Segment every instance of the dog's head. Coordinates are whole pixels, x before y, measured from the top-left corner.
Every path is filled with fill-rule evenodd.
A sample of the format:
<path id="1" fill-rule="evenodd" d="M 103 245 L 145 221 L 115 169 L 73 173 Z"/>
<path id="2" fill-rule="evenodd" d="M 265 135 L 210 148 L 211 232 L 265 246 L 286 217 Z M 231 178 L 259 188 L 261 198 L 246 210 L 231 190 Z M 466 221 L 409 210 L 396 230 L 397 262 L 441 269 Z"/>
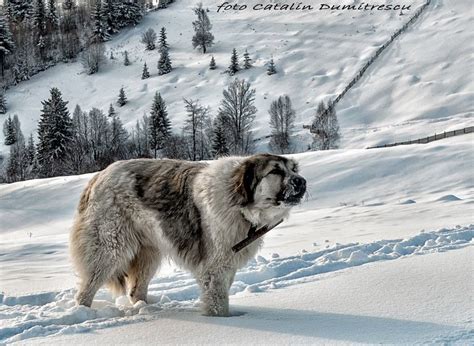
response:
<path id="1" fill-rule="evenodd" d="M 261 209 L 265 209 L 274 207 L 281 208 L 290 208 L 295 205 L 299 204 L 306 191 L 306 180 L 298 174 L 298 166 L 296 161 L 280 156 L 265 154 L 258 154 L 247 158 L 239 164 L 234 173 L 232 179 L 232 184 L 237 203 L 244 207 L 253 207 Z"/>

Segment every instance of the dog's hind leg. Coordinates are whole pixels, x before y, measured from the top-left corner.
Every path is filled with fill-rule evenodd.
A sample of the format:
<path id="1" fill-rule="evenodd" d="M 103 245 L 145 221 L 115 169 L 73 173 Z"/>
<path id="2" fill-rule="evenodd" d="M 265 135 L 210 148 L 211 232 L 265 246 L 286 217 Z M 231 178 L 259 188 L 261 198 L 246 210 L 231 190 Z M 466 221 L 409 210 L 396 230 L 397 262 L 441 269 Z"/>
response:
<path id="1" fill-rule="evenodd" d="M 138 251 L 131 263 L 127 273 L 127 279 L 129 286 L 129 297 L 132 303 L 135 303 L 141 300 L 146 302 L 147 300 L 148 285 L 159 266 L 161 261 L 161 255 L 159 250 L 156 247 L 142 246 Z"/>
<path id="2" fill-rule="evenodd" d="M 90 307 L 92 303 L 94 297 L 99 288 L 110 278 L 111 274 L 110 269 L 102 267 L 103 268 L 98 267 L 90 273 L 84 275 L 81 282 L 80 287 L 76 296 L 76 302 L 80 305 L 82 305 Z"/>

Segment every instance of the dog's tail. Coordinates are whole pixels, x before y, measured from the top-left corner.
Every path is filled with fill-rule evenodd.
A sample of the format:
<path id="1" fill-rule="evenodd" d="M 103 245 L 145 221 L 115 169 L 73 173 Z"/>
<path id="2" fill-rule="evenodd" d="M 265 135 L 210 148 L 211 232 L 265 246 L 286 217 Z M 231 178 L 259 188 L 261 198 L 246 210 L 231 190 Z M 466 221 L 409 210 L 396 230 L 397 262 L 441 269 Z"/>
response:
<path id="1" fill-rule="evenodd" d="M 107 283 L 107 287 L 109 288 L 115 298 L 126 294 L 126 274 L 124 273 L 117 273 L 113 276 L 111 277 Z"/>

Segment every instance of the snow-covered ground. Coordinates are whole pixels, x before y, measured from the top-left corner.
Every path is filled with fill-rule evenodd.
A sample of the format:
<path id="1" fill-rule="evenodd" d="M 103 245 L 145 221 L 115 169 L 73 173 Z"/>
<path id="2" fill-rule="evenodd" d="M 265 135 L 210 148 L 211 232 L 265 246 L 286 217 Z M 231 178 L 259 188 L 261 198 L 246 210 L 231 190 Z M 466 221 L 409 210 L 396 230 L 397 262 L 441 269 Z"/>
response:
<path id="1" fill-rule="evenodd" d="M 0 306 L 0 340 L 7 343 L 24 340 L 41 343 L 86 343 L 92 338 L 98 343 L 133 342 L 194 342 L 332 342 L 427 342 L 474 341 L 472 293 L 473 275 L 472 265 L 474 229 L 473 221 L 472 134 L 429 144 L 369 150 L 359 149 L 308 153 L 295 155 L 309 184 L 309 198 L 294 210 L 289 220 L 268 234 L 264 246 L 256 259 L 238 273 L 232 289 L 231 308 L 237 316 L 222 320 L 200 317 L 198 310 L 198 289 L 193 279 L 170 263 L 157 274 L 150 287 L 151 305 L 131 307 L 124 297 L 113 300 L 105 289 L 100 291 L 91 309 L 74 306 L 73 299 L 75 278 L 68 261 L 67 240 L 73 214 L 81 190 L 91 175 L 36 180 L 0 186 L 0 217 L 2 221 L 0 253 L 2 299 Z M 242 335 L 237 332 L 243 328 L 248 331 Z"/>
<path id="2" fill-rule="evenodd" d="M 95 107 L 107 111 L 109 104 L 116 102 L 120 87 L 124 86 L 129 102 L 126 106 L 118 109 L 119 115 L 127 126 L 131 127 L 145 112 L 149 113 L 154 93 L 159 90 L 167 103 L 174 131 L 179 132 L 185 118 L 183 98 L 200 99 L 204 105 L 210 105 L 213 116 L 217 113 L 223 90 L 233 78 L 223 72 L 229 64 L 231 51 L 235 46 L 241 58 L 246 48 L 254 61 L 255 68 L 239 72 L 235 77 L 248 79 L 256 90 L 256 104 L 258 111 L 255 126 L 255 137 L 269 135 L 268 112 L 271 101 L 284 94 L 289 94 L 297 113 L 296 128 L 299 147 L 306 149 L 311 140 L 307 130 L 302 129 L 302 124 L 309 124 L 319 101 L 334 98 L 346 85 L 371 56 L 409 17 L 425 0 L 409 1 L 413 9 L 400 16 L 398 11 L 271 11 L 229 11 L 218 13 L 216 1 L 203 1 L 209 8 L 216 43 L 205 56 L 191 47 L 194 2 L 178 0 L 168 8 L 149 14 L 139 26 L 122 32 L 107 44 L 107 56 L 113 52 L 117 60 L 109 60 L 101 72 L 92 76 L 86 75 L 80 62 L 58 65 L 7 91 L 9 113 L 19 115 L 25 135 L 36 131 L 42 100 L 49 98 L 49 88 L 59 87 L 72 112 L 76 104 L 87 110 Z M 434 0 L 428 9 L 408 31 L 401 35 L 367 72 L 366 76 L 349 92 L 337 108 L 343 136 L 341 147 L 362 148 L 377 144 L 418 138 L 474 124 L 472 107 L 473 81 L 468 71 L 473 69 L 471 54 L 473 46 L 470 33 L 472 1 Z M 140 39 L 142 33 L 150 26 L 158 32 L 163 25 L 167 30 L 174 71 L 168 75 L 157 76 L 158 51 L 145 51 Z M 267 76 L 265 65 L 273 55 L 279 73 Z M 145 60 L 152 74 L 150 79 L 140 80 Z M 208 68 L 211 54 L 215 57 L 219 69 L 212 71 Z M 122 54 L 127 49 L 133 65 L 124 66 Z M 264 141 L 259 150 L 268 150 Z M 0 123 L 5 119 L 5 115 L 0 115 Z M 386 4 L 400 2 L 387 0 Z"/>
<path id="3" fill-rule="evenodd" d="M 473 124 L 472 109 L 473 90 L 472 71 L 472 1 L 435 0 L 414 26 L 396 40 L 337 107 L 343 136 L 340 150 L 294 154 L 308 183 L 308 199 L 294 210 L 289 220 L 270 232 L 257 258 L 239 272 L 232 288 L 230 319 L 200 317 L 197 285 L 191 277 L 171 263 L 166 263 L 150 284 L 151 305 L 130 306 L 123 296 L 114 301 L 106 289 L 99 291 L 92 308 L 75 307 L 72 300 L 76 279 L 68 259 L 68 235 L 79 194 L 93 174 L 35 180 L 0 186 L 0 344 L 111 344 L 212 343 L 216 344 L 385 343 L 474 343 L 474 270 L 473 266 L 474 210 L 474 142 L 471 134 L 426 144 L 367 150 L 366 146 L 420 137 Z M 208 71 L 209 56 L 191 50 L 193 3 L 179 0 L 168 9 L 149 14 L 139 26 L 124 31 L 106 45 L 117 56 L 98 75 L 85 76 L 79 63 L 61 64 L 6 92 L 11 112 L 19 115 L 25 135 L 35 130 L 42 101 L 48 97 L 50 87 L 59 86 L 71 109 L 76 105 L 107 109 L 123 84 L 130 102 L 118 112 L 129 127 L 149 109 L 154 92 L 159 90 L 167 101 L 176 132 L 185 118 L 182 97 L 199 99 L 216 113 L 223 89 L 231 79 L 223 73 L 234 45 L 241 55 L 246 47 L 256 63 L 252 70 L 239 72 L 237 77 L 249 79 L 257 90 L 256 137 L 269 133 L 267 110 L 271 101 L 281 94 L 290 94 L 297 112 L 298 142 L 303 149 L 311 140 L 301 125 L 309 122 L 318 101 L 335 96 L 385 39 L 409 18 L 396 12 L 283 12 L 262 13 L 249 11 L 216 13 L 216 2 L 206 1 L 217 42 L 211 51 L 220 69 Z M 157 30 L 166 25 L 175 70 L 167 76 L 156 76 L 157 52 L 144 52 L 139 35 L 150 26 Z M 264 64 L 273 55 L 280 73 L 267 77 Z M 140 77 L 144 60 L 152 70 L 152 78 L 142 81 Z M 121 62 L 121 52 L 127 49 L 134 64 L 126 68 Z M 413 1 L 413 8 L 424 2 Z"/>

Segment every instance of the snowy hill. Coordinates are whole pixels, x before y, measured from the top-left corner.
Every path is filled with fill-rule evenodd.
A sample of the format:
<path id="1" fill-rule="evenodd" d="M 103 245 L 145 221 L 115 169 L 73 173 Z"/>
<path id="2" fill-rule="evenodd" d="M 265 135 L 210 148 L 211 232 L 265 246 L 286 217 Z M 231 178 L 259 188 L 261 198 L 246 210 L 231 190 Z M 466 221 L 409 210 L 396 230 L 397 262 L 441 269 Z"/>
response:
<path id="1" fill-rule="evenodd" d="M 467 343 L 474 338 L 472 322 L 472 274 L 468 275 L 473 252 L 474 227 L 472 223 L 473 186 L 470 166 L 474 158 L 471 134 L 424 145 L 367 150 L 346 150 L 308 153 L 295 155 L 309 184 L 309 199 L 294 210 L 289 220 L 268 234 L 263 248 L 256 259 L 238 273 L 232 289 L 231 307 L 234 312 L 245 312 L 243 316 L 218 321 L 200 316 L 197 310 L 198 289 L 193 279 L 170 263 L 165 265 L 150 286 L 151 305 L 131 307 L 124 296 L 115 302 L 105 289 L 100 291 L 91 309 L 73 306 L 75 278 L 68 260 L 67 242 L 73 214 L 81 190 L 92 175 L 34 180 L 0 186 L 0 217 L 2 221 L 0 252 L 2 283 L 0 341 L 7 342 L 26 340 L 42 344 L 61 343 L 87 343 L 91 335 L 74 333 L 94 330 L 97 343 L 132 342 L 149 343 L 163 335 L 165 342 L 178 343 L 189 337 L 196 342 L 226 342 L 228 337 L 235 337 L 234 342 L 273 340 L 279 343 L 298 342 L 456 342 Z M 238 328 L 250 329 L 246 335 L 234 334 Z M 296 325 L 290 330 L 282 327 L 282 323 Z M 135 339 L 135 328 L 141 331 L 141 339 Z M 214 333 L 223 334 L 217 339 L 208 339 Z M 169 335 L 168 328 L 179 332 Z"/>
<path id="2" fill-rule="evenodd" d="M 150 284 L 150 304 L 131 306 L 124 296 L 114 300 L 105 288 L 99 291 L 91 308 L 73 306 L 76 279 L 68 259 L 68 236 L 80 192 L 93 174 L 33 180 L 0 186 L 0 344 L 181 344 L 185 343 L 240 344 L 353 344 L 474 343 L 473 275 L 472 270 L 474 226 L 473 134 L 469 134 L 425 144 L 366 150 L 369 146 L 421 137 L 473 125 L 472 98 L 472 46 L 470 39 L 471 1 L 433 0 L 424 14 L 383 53 L 336 107 L 343 136 L 340 150 L 294 154 L 308 183 L 308 199 L 294 209 L 289 219 L 266 235 L 265 244 L 255 259 L 237 273 L 230 299 L 232 318 L 211 318 L 200 316 L 197 285 L 191 277 L 171 263 L 166 263 Z M 58 65 L 7 91 L 10 113 L 19 116 L 25 136 L 35 130 L 42 103 L 53 86 L 60 88 L 71 111 L 77 103 L 86 111 L 95 106 L 106 111 L 123 85 L 130 103 L 117 109 L 122 120 L 129 127 L 150 108 L 154 92 L 159 91 L 167 102 L 174 131 L 179 132 L 185 117 L 183 97 L 202 100 L 216 115 L 223 90 L 233 78 L 223 73 L 229 62 L 231 50 L 235 47 L 241 55 L 247 48 L 256 66 L 235 76 L 248 79 L 256 89 L 256 137 L 269 134 L 267 111 L 272 100 L 283 94 L 290 95 L 297 113 L 297 140 L 302 151 L 312 139 L 302 125 L 309 123 L 318 102 L 335 97 L 386 39 L 407 21 L 410 14 L 390 11 L 274 12 L 245 11 L 216 13 L 217 3 L 206 0 L 217 43 L 206 56 L 191 49 L 193 2 L 178 0 L 170 8 L 148 14 L 139 26 L 123 31 L 107 44 L 107 56 L 112 51 L 117 59 L 109 61 L 99 74 L 86 76 L 80 63 Z M 174 70 L 166 76 L 157 76 L 158 51 L 147 52 L 139 41 L 142 32 L 151 26 L 157 31 L 166 26 Z M 265 72 L 265 64 L 273 54 L 279 73 L 270 77 Z M 142 65 L 146 61 L 153 76 L 141 81 Z M 127 50 L 133 65 L 123 66 L 121 53 Z M 211 53 L 216 59 L 218 70 L 208 70 Z M 413 11 L 425 1 L 412 1 Z M 263 140 L 257 149 L 268 150 Z"/>
<path id="3" fill-rule="evenodd" d="M 176 132 L 180 132 L 185 115 L 182 98 L 200 99 L 204 105 L 209 105 L 214 117 L 217 113 L 223 90 L 233 78 L 223 72 L 229 64 L 232 48 L 237 48 L 240 58 L 247 48 L 256 66 L 252 70 L 239 72 L 235 77 L 248 79 L 256 90 L 256 104 L 258 111 L 255 127 L 256 137 L 269 134 L 268 113 L 270 102 L 283 94 L 290 95 L 297 113 L 296 127 L 301 149 L 305 149 L 311 141 L 308 131 L 301 126 L 310 122 L 319 101 L 332 99 L 341 91 L 368 59 L 409 17 L 424 1 L 419 0 L 412 3 L 412 10 L 401 15 L 396 11 L 236 11 L 217 12 L 216 2 L 207 1 L 216 41 L 209 54 L 203 55 L 192 49 L 193 22 L 192 2 L 178 1 L 166 9 L 151 13 L 137 27 L 125 30 L 107 44 L 107 57 L 112 51 L 117 60 L 110 60 L 100 73 L 90 76 L 85 74 L 80 63 L 62 64 L 37 75 L 30 80 L 8 90 L 7 95 L 11 114 L 18 114 L 26 137 L 36 129 L 42 101 L 49 97 L 49 89 L 54 86 L 60 89 L 71 110 L 78 104 L 85 110 L 95 107 L 107 111 L 109 103 L 115 103 L 120 87 L 124 85 L 129 103 L 119 110 L 120 117 L 130 128 L 145 112 L 149 113 L 154 92 L 159 91 L 167 102 L 171 121 Z M 337 107 L 342 133 L 342 147 L 361 148 L 381 143 L 411 139 L 473 124 L 472 111 L 472 78 L 465 72 L 472 64 L 469 55 L 469 16 L 462 16 L 472 10 L 470 1 L 442 1 L 434 0 L 427 10 L 410 29 L 399 37 L 380 57 Z M 174 69 L 170 74 L 158 77 L 156 68 L 159 52 L 145 51 L 140 39 L 142 32 L 151 27 L 158 31 L 162 26 L 166 27 Z M 272 76 L 265 74 L 265 65 L 272 55 L 275 60 L 278 73 Z M 140 80 L 143 64 L 146 60 L 153 78 Z M 123 67 L 122 54 L 127 49 L 133 65 Z M 211 54 L 215 57 L 219 69 L 212 71 L 208 69 Z M 266 145 L 262 144 L 259 150 L 267 150 Z M 1 123 L 6 115 L 0 115 Z"/>

